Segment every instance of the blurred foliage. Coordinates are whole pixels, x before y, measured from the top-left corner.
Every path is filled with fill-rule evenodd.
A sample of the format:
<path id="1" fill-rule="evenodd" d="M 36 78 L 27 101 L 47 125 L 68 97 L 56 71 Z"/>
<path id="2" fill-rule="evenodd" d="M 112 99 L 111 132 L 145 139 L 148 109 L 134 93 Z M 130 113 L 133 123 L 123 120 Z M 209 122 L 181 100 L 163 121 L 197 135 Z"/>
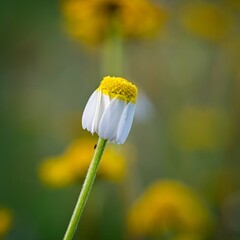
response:
<path id="1" fill-rule="evenodd" d="M 155 38 L 148 39 L 125 41 L 124 49 L 125 55 L 124 61 L 126 78 L 130 77 L 144 92 L 139 105 L 141 116 L 137 114 L 128 141 L 131 145 L 126 151 L 126 171 L 122 181 L 116 182 L 109 181 L 110 178 L 99 177 L 95 184 L 78 230 L 76 239 L 117 239 L 137 239 L 129 234 L 128 223 L 129 210 L 136 202 L 142 194 L 148 193 L 147 186 L 167 178 L 177 186 L 173 193 L 157 191 L 153 195 L 157 205 L 164 201 L 173 206 L 180 204 L 178 198 L 184 199 L 180 207 L 185 217 L 196 205 L 196 211 L 211 219 L 208 225 L 212 231 L 206 231 L 201 227 L 197 230 L 185 231 L 178 235 L 174 235 L 174 231 L 156 237 L 155 232 L 141 238 L 146 240 L 159 239 L 227 239 L 236 240 L 240 238 L 240 162 L 240 73 L 239 69 L 240 57 L 240 5 L 238 0 L 218 0 L 206 1 L 200 0 L 166 1 L 157 0 L 152 2 L 161 12 L 160 22 L 153 27 Z M 74 141 L 85 137 L 81 130 L 81 115 L 87 100 L 102 78 L 100 66 L 102 61 L 101 46 L 92 51 L 80 42 L 73 40 L 66 30 L 68 23 L 65 6 L 66 2 L 57 0 L 47 1 L 0 1 L 0 79 L 0 107 L 1 111 L 0 126 L 0 204 L 11 210 L 10 222 L 5 239 L 10 240 L 43 240 L 62 239 L 82 184 L 81 179 L 60 188 L 50 188 L 39 181 L 39 167 L 48 156 L 60 156 L 48 162 L 50 167 L 57 165 L 62 173 L 68 174 L 65 160 L 60 159 L 65 148 Z M 149 1 L 121 1 L 121 14 L 128 10 L 122 6 L 129 6 L 132 14 L 126 16 L 135 29 L 125 30 L 130 35 L 135 30 L 142 33 L 141 27 L 146 25 L 141 23 L 153 16 L 149 11 L 140 10 L 136 7 Z M 148 213 L 157 213 L 157 207 L 148 202 Z M 95 138 L 91 138 L 89 146 L 93 152 Z M 75 22 L 75 17 L 87 14 L 87 10 L 78 15 L 70 15 Z M 98 4 L 101 0 L 89 1 L 84 4 Z M 102 20 L 106 22 L 106 15 L 98 11 Z M 185 218 L 192 224 L 198 218 Z M 84 19 L 78 23 L 89 27 Z M 113 158 L 107 166 L 116 165 Z M 98 20 L 92 18 L 89 25 Z M 0 226 L 4 225 L 4 221 L 0 218 Z M 98 28 L 91 33 L 98 34 Z M 182 190 L 188 195 L 183 197 Z M 108 151 L 113 147 L 109 144 Z"/>

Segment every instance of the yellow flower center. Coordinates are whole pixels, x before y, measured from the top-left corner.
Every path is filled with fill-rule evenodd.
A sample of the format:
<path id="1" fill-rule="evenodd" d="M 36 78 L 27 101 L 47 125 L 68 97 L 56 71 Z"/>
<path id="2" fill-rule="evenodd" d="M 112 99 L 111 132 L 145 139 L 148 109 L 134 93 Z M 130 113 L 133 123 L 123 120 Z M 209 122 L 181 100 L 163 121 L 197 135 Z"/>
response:
<path id="1" fill-rule="evenodd" d="M 101 4 L 101 6 L 99 6 L 103 12 L 104 13 L 108 15 L 110 15 L 114 14 L 119 11 L 121 7 L 120 3 L 119 3 L 116 1 L 108 1 L 106 2 Z"/>
<path id="2" fill-rule="evenodd" d="M 136 86 L 134 85 L 130 82 L 123 78 L 119 77 L 114 77 L 106 76 L 108 77 L 104 77 L 98 89 L 99 90 L 104 94 L 105 94 L 111 97 L 111 98 L 115 98 L 115 97 L 128 102 L 131 102 L 135 103 L 136 101 L 138 91 Z"/>

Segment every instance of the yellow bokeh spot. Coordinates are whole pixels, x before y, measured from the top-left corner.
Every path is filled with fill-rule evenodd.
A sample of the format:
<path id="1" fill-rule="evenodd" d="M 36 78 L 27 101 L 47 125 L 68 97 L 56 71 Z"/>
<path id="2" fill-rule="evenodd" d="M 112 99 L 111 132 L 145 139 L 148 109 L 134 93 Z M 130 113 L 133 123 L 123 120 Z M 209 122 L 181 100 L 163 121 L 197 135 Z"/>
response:
<path id="1" fill-rule="evenodd" d="M 85 177 L 93 156 L 94 152 L 94 146 L 97 141 L 96 139 L 87 137 L 83 137 L 72 142 L 60 156 L 47 158 L 40 164 L 39 169 L 39 177 L 43 183 L 52 187 L 63 187 L 75 183 L 79 182 L 79 180 L 83 180 Z M 103 156 L 98 170 L 97 175 L 102 178 L 110 181 L 117 182 L 122 180 L 126 174 L 127 170 L 126 158 L 124 152 L 116 146 L 110 144 L 106 149 Z"/>
<path id="2" fill-rule="evenodd" d="M 117 182 L 122 180 L 126 174 L 127 170 L 126 165 L 125 156 L 118 151 L 120 149 L 115 149 L 115 147 L 113 146 L 110 148 L 104 153 L 103 160 L 100 166 L 99 171 L 99 176 L 100 174 L 103 178 L 110 179 Z"/>
<path id="3" fill-rule="evenodd" d="M 181 111 L 171 118 L 173 119 L 170 126 L 172 133 L 173 140 L 176 145 L 182 149 L 187 150 L 208 151 L 215 150 L 227 144 L 231 134 L 230 127 L 230 123 L 226 113 L 212 107 L 196 106 L 187 106 L 189 107 L 184 107 Z"/>
<path id="4" fill-rule="evenodd" d="M 169 181 L 159 181 L 151 185 L 136 202 L 134 202 L 129 212 L 128 219 L 128 224 L 129 230 L 132 235 L 143 236 L 150 235 L 156 233 L 160 235 L 170 231 L 189 234 L 202 234 L 204 235 L 211 225 L 211 218 L 208 211 L 191 189 L 181 183 L 174 181 Z"/>
<path id="5" fill-rule="evenodd" d="M 224 9 L 217 5 L 211 3 L 203 2 L 190 2 L 182 7 L 181 18 L 182 25 L 189 31 L 194 34 L 205 39 L 214 41 L 218 41 L 224 39 L 228 34 L 230 30 L 231 21 L 228 15 Z"/>
<path id="6" fill-rule="evenodd" d="M 136 102 L 137 94 L 138 92 L 137 87 L 130 82 L 123 78 L 119 77 L 114 77 L 106 76 L 108 77 L 104 77 L 98 89 L 103 93 L 110 96 L 111 98 L 115 98 L 115 97 L 128 102 Z"/>
<path id="7" fill-rule="evenodd" d="M 71 168 L 67 161 L 61 156 L 57 157 L 52 157 L 45 159 L 42 163 L 39 168 L 39 176 L 42 182 L 50 186 L 55 187 L 62 187 L 68 185 L 73 182 L 75 177 Z"/>
<path id="8" fill-rule="evenodd" d="M 13 221 L 11 212 L 7 209 L 3 208 L 0 208 L 0 238 L 6 235 L 9 231 L 12 225 L 12 221 Z"/>
<path id="9" fill-rule="evenodd" d="M 71 142 L 65 151 L 64 150 L 63 156 L 66 162 L 70 165 L 74 175 L 80 178 L 84 178 L 89 166 L 94 153 L 94 146 L 96 142 L 96 141 L 90 138 L 81 138 L 83 139 L 78 139 Z"/>

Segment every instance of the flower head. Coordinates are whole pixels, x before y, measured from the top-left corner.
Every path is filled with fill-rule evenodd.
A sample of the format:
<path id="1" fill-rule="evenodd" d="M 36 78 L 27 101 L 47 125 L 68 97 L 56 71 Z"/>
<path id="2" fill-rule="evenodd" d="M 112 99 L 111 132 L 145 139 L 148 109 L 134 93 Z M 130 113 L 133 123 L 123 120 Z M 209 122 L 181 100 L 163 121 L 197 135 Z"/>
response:
<path id="1" fill-rule="evenodd" d="M 120 30 L 123 36 L 130 37 L 140 37 L 152 35 L 154 33 L 166 22 L 167 16 L 166 10 L 161 7 L 156 6 L 147 0 L 130 0 L 132 1 L 124 0 L 65 0 L 63 4 L 63 12 L 66 22 L 67 30 L 72 37 L 80 40 L 88 44 L 95 44 L 101 42 L 106 37 L 114 22 L 117 21 Z"/>
<path id="2" fill-rule="evenodd" d="M 104 78 L 99 87 L 91 96 L 87 104 L 83 113 L 82 122 L 83 128 L 91 132 L 92 134 L 96 132 L 101 138 L 106 139 L 114 143 L 123 144 L 126 140 L 128 136 L 132 123 L 135 111 L 135 107 L 137 95 L 138 92 L 137 87 L 125 79 L 118 77 L 108 77 L 110 76 Z"/>

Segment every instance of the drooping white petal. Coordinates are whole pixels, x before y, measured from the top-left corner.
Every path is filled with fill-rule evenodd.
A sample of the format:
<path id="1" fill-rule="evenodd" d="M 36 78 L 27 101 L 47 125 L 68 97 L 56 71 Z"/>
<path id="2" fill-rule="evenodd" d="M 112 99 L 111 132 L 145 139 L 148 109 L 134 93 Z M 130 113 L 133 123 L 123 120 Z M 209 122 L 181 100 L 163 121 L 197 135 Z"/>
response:
<path id="1" fill-rule="evenodd" d="M 106 109 L 100 121 L 98 131 L 97 131 L 99 136 L 105 139 L 107 139 L 111 141 L 113 141 L 116 139 L 118 126 L 120 119 L 125 107 L 126 107 L 126 102 L 116 98 L 114 99 L 113 99 Z"/>
<path id="2" fill-rule="evenodd" d="M 100 120 L 101 120 L 103 114 L 107 108 L 110 103 L 110 97 L 108 95 L 102 94 L 99 90 L 98 92 L 99 96 L 99 100 L 97 106 L 96 105 L 97 111 L 95 111 L 95 113 L 93 121 L 94 123 L 93 128 L 93 132 L 97 132 Z"/>
<path id="3" fill-rule="evenodd" d="M 83 113 L 82 120 L 82 125 L 83 129 L 87 129 L 89 131 L 93 134 L 93 130 L 92 132 L 94 122 L 94 118 L 96 110 L 99 100 L 99 95 L 98 91 L 94 91 L 92 95 L 90 97 L 87 103 Z"/>
<path id="4" fill-rule="evenodd" d="M 123 144 L 126 140 L 130 131 L 132 124 L 135 111 L 136 105 L 130 102 L 129 102 L 125 108 L 123 112 L 120 120 L 119 123 L 118 127 L 117 132 L 116 142 L 119 144 Z"/>

